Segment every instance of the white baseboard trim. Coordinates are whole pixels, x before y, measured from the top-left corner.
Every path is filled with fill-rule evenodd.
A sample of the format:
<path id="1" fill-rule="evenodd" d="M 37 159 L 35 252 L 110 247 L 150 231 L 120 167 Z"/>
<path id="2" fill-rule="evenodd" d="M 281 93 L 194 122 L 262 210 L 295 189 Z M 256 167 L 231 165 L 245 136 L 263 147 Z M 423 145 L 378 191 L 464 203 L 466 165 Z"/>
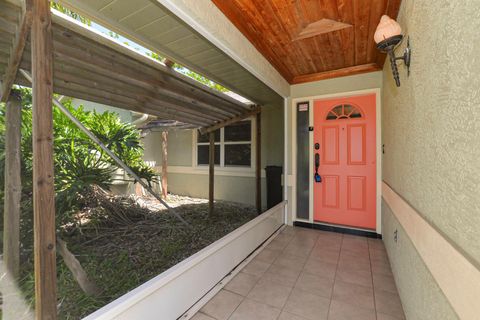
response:
<path id="1" fill-rule="evenodd" d="M 409 237 L 422 259 L 460 319 L 467 320 L 474 320 L 479 319 L 480 311 L 480 305 L 479 301 L 480 293 L 480 270 L 474 265 L 402 198 L 384 182 L 382 184 L 382 196 Z"/>

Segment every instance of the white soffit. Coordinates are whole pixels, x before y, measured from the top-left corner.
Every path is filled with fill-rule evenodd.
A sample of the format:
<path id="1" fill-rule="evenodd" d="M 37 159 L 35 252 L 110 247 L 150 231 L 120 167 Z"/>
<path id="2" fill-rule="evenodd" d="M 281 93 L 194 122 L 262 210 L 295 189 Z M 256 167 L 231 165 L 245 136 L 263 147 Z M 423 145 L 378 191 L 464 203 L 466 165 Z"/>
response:
<path id="1" fill-rule="evenodd" d="M 215 5 L 211 0 L 156 0 L 218 47 L 258 78 L 268 85 L 278 93 L 284 97 L 290 96 L 290 85 L 270 63 Z"/>
<path id="2" fill-rule="evenodd" d="M 278 104 L 283 104 L 282 95 L 288 95 L 289 87 L 287 83 L 244 37 L 247 43 L 237 42 L 241 47 L 251 46 L 259 56 L 258 61 L 262 59 L 266 62 L 249 68 L 256 71 L 254 75 L 241 65 L 242 59 L 238 58 L 238 62 L 224 52 L 225 48 L 218 49 L 219 44 L 214 44 L 201 33 L 205 28 L 202 21 L 206 18 L 193 16 L 193 10 L 198 14 L 212 15 L 214 5 L 207 0 L 183 1 L 181 9 L 185 12 L 182 19 L 193 21 L 197 20 L 197 26 L 192 27 L 171 12 L 157 0 L 57 0 L 61 4 L 119 34 L 151 50 L 169 58 L 201 74 L 256 103 L 263 105 Z M 222 34 L 233 38 L 241 34 L 236 28 L 231 31 L 223 30 Z M 216 20 L 229 20 L 215 7 L 217 13 Z M 221 24 L 214 23 L 210 28 L 228 28 Z M 246 50 L 238 47 L 229 50 L 234 52 Z M 170 1 L 169 5 L 173 6 L 173 1 Z M 230 22 L 230 28 L 235 28 Z M 272 84 L 274 78 L 277 83 Z M 215 34 L 215 38 L 220 37 Z"/>

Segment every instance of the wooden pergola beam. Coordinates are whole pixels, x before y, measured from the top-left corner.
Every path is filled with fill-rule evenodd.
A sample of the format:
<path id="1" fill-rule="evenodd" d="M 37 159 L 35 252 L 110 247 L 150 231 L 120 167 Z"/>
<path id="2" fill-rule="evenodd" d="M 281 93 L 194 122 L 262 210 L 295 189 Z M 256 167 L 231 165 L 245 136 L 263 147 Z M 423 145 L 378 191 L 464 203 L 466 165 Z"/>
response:
<path id="1" fill-rule="evenodd" d="M 53 40 L 49 0 L 33 0 L 33 6 L 32 11 L 33 15 L 31 39 L 32 55 L 32 72 L 33 76 L 32 87 L 33 105 L 32 109 L 33 165 L 33 198 L 34 220 L 34 250 L 35 272 L 35 306 L 36 320 L 55 320 L 57 316 L 56 285 L 56 238 L 55 215 L 54 171 L 53 154 L 53 125 L 52 108 L 53 86 Z"/>
<path id="2" fill-rule="evenodd" d="M 201 126 L 227 118 L 228 116 L 209 110 L 203 110 L 197 106 L 184 103 L 173 98 L 158 96 L 142 88 L 135 87 L 112 78 L 107 78 L 100 81 L 93 81 L 84 74 L 79 69 L 77 74 L 74 68 L 64 71 L 55 66 L 54 92 L 79 98 L 76 93 L 83 93 L 83 99 L 103 103 L 114 106 L 121 107 L 136 111 L 140 105 L 143 112 L 174 120 L 185 121 Z M 30 64 L 27 60 L 21 63 L 21 69 L 29 69 Z M 98 101 L 98 97 L 103 97 L 102 102 Z M 104 102 L 106 98 L 108 102 Z"/>
<path id="3" fill-rule="evenodd" d="M 221 122 L 215 124 L 211 126 L 199 129 L 200 133 L 204 134 L 216 131 L 217 130 L 226 126 L 242 120 L 249 117 L 257 114 L 261 112 L 261 106 L 257 106 L 255 107 L 249 111 Z"/>
<path id="4" fill-rule="evenodd" d="M 158 63 L 151 61 L 147 64 L 131 57 L 89 40 L 82 36 L 77 36 L 69 30 L 62 31 L 62 27 L 54 28 L 55 52 L 63 54 L 66 58 L 74 60 L 80 63 L 83 62 L 100 69 L 106 72 L 110 72 L 114 75 L 119 74 L 160 87 L 164 90 L 174 92 L 206 102 L 213 106 L 223 106 L 224 108 L 239 111 L 245 110 L 242 104 L 230 97 L 218 92 L 214 93 L 212 89 L 198 83 L 194 80 L 182 75 L 175 71 Z M 138 57 L 138 59 L 148 59 L 145 57 Z M 118 48 L 124 52 L 126 48 Z"/>
<path id="5" fill-rule="evenodd" d="M 0 102 L 6 102 L 9 97 L 9 94 L 12 87 L 16 78 L 23 54 L 28 37 L 32 22 L 32 13 L 31 9 L 30 0 L 27 0 L 27 6 L 23 12 L 19 28 L 17 31 L 7 67 L 1 85 Z"/>
<path id="6" fill-rule="evenodd" d="M 4 232 L 3 257 L 6 268 L 13 279 L 18 279 L 20 263 L 20 214 L 21 192 L 22 190 L 21 181 L 21 99 L 20 92 L 13 90 L 9 92 L 9 98 L 6 104 L 5 125 L 6 129 L 5 138 L 5 175 L 4 216 Z"/>

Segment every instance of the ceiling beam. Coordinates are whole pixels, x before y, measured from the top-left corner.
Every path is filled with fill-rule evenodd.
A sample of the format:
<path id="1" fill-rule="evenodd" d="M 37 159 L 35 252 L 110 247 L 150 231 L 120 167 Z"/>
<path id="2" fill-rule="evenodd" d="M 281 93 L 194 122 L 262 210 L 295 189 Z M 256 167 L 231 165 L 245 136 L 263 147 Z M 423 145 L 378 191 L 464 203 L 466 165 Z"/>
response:
<path id="1" fill-rule="evenodd" d="M 29 4 L 23 12 L 20 24 L 15 37 L 9 60 L 3 79 L 1 83 L 0 102 L 5 102 L 8 98 L 10 92 L 15 80 L 22 58 L 26 42 L 28 37 L 32 22 L 32 14 L 31 7 Z"/>
<path id="2" fill-rule="evenodd" d="M 376 63 L 371 63 L 369 64 L 359 65 L 340 69 L 323 72 L 311 74 L 297 76 L 292 79 L 291 84 L 298 84 L 302 83 L 322 80 L 353 75 L 358 74 L 372 72 L 382 70 Z"/>
<path id="3" fill-rule="evenodd" d="M 203 134 L 209 133 L 224 127 L 242 120 L 249 117 L 257 114 L 261 112 L 261 108 L 260 106 L 256 106 L 251 110 L 247 112 L 227 120 L 223 121 L 211 126 L 202 128 L 200 129 L 200 133 Z"/>

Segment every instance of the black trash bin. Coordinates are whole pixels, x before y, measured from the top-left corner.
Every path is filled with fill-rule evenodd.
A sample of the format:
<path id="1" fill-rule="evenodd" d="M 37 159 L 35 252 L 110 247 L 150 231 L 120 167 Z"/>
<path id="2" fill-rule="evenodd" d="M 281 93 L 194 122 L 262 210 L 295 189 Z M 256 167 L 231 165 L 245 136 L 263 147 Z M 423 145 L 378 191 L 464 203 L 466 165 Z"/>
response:
<path id="1" fill-rule="evenodd" d="M 282 166 L 266 166 L 265 170 L 266 172 L 266 178 L 267 200 L 267 210 L 273 207 L 277 204 L 281 202 L 283 198 L 282 193 L 281 177 L 282 173 Z"/>

